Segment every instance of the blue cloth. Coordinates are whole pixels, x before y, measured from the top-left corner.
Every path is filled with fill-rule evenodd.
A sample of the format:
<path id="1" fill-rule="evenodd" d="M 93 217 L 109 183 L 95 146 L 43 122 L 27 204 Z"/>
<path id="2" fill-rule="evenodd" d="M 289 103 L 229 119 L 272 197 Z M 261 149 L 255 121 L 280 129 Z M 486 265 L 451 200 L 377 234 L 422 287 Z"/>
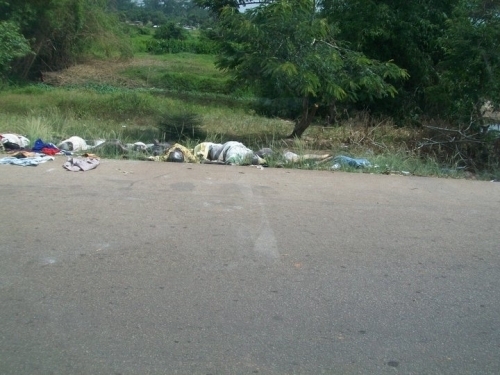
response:
<path id="1" fill-rule="evenodd" d="M 58 148 L 52 143 L 46 143 L 41 139 L 40 138 L 36 140 L 34 145 L 32 149 L 32 151 L 37 152 L 42 152 L 43 147 L 44 148 L 48 148 L 58 150 Z"/>
<path id="2" fill-rule="evenodd" d="M 352 158 L 347 156 L 341 155 L 337 156 L 333 159 L 334 162 L 344 166 L 349 166 L 357 168 L 370 167 L 371 167 L 371 163 L 366 159 Z"/>
<path id="3" fill-rule="evenodd" d="M 51 160 L 54 160 L 54 157 L 46 156 L 38 156 L 34 157 L 19 158 L 13 157 L 5 157 L 1 159 L 0 160 L 0 164 L 9 164 L 23 166 L 36 166 L 42 163 L 44 163 Z"/>

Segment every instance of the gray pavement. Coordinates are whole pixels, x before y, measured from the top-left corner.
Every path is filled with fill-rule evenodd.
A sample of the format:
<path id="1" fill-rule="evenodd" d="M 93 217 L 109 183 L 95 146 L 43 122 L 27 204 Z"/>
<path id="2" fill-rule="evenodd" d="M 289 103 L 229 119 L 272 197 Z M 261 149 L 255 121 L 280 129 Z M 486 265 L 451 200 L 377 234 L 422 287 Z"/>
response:
<path id="1" fill-rule="evenodd" d="M 73 173 L 62 169 L 62 157 L 37 167 L 0 165 L 1 218 L 0 237 L 0 374 L 469 374 L 500 374 L 500 183 L 444 179 L 243 167 L 105 160 L 95 171 Z"/>

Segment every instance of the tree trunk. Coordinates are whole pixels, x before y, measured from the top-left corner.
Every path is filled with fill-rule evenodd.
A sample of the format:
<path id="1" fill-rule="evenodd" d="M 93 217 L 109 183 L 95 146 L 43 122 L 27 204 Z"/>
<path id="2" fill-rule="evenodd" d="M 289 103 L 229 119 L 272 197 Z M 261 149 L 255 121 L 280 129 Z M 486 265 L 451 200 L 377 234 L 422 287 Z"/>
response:
<path id="1" fill-rule="evenodd" d="M 335 100 L 332 100 L 332 101 L 329 106 L 329 121 L 327 125 L 329 126 L 333 124 L 333 125 L 337 125 L 338 121 L 338 114 Z"/>
<path id="2" fill-rule="evenodd" d="M 309 101 L 307 98 L 303 98 L 302 115 L 297 122 L 292 132 L 288 138 L 300 138 L 305 131 L 310 125 L 313 119 L 318 108 L 318 104 L 314 104 L 310 110 L 309 105 Z"/>

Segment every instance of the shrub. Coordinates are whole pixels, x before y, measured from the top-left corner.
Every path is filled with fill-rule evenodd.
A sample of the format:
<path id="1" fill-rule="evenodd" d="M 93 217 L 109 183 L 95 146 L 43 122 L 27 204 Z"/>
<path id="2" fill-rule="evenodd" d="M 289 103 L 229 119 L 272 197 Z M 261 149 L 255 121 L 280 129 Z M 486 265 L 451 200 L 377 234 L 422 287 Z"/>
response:
<path id="1" fill-rule="evenodd" d="M 187 33 L 184 29 L 172 22 L 163 25 L 156 30 L 154 36 L 155 39 L 164 40 L 184 40 L 188 37 Z"/>
<path id="2" fill-rule="evenodd" d="M 148 53 L 156 54 L 156 55 L 169 53 L 171 54 L 184 52 L 198 54 L 216 54 L 218 51 L 217 44 L 213 42 L 202 41 L 198 40 L 175 40 L 171 39 L 167 40 L 158 40 L 157 39 L 148 41 L 146 45 L 146 49 Z"/>
<path id="3" fill-rule="evenodd" d="M 19 31 L 19 27 L 14 23 L 1 21 L 0 24 L 0 73 L 6 72 L 9 69 L 11 61 L 17 58 L 27 55 L 30 51 L 29 43 Z"/>

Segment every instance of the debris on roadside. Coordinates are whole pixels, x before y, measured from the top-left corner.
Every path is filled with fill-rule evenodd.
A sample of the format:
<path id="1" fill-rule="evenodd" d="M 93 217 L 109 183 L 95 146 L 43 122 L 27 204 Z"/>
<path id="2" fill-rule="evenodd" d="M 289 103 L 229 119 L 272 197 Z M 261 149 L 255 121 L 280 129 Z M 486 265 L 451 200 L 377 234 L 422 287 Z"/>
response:
<path id="1" fill-rule="evenodd" d="M 350 167 L 359 168 L 368 168 L 372 167 L 372 166 L 371 162 L 366 159 L 360 158 L 354 158 L 343 155 L 338 155 L 333 158 L 334 165 L 330 168 L 334 170 L 339 169 L 342 167 L 346 167 L 346 166 Z"/>
<path id="2" fill-rule="evenodd" d="M 49 161 L 54 160 L 54 157 L 50 156 L 43 156 L 38 155 L 34 156 L 28 156 L 18 157 L 14 156 L 6 157 L 0 159 L 0 164 L 9 164 L 21 166 L 37 166 L 42 163 Z"/>
<path id="3" fill-rule="evenodd" d="M 0 141 L 2 145 L 5 150 L 16 150 L 25 149 L 30 144 L 30 140 L 27 138 L 21 135 L 13 133 L 4 133 L 0 134 Z"/>
<path id="4" fill-rule="evenodd" d="M 193 163 L 252 166 L 262 170 L 270 160 L 272 165 L 278 168 L 301 163 L 318 166 L 322 165 L 326 166 L 330 165 L 331 171 L 349 167 L 359 169 L 379 168 L 366 159 L 350 157 L 345 155 L 317 154 L 298 154 L 286 149 L 283 153 L 277 154 L 270 148 L 262 148 L 255 152 L 239 141 L 229 141 L 224 143 L 202 142 L 190 149 L 179 143 L 160 142 L 156 139 L 149 144 L 140 141 L 124 144 L 119 139 L 87 141 L 78 136 L 73 136 L 64 140 L 57 145 L 45 142 L 41 139 L 37 139 L 32 149 L 28 149 L 30 142 L 28 138 L 14 133 L 0 134 L 1 146 L 6 145 L 24 153 L 15 158 L 36 158 L 32 161 L 12 162 L 21 165 L 36 165 L 46 156 L 60 155 L 73 156 L 66 161 L 63 166 L 66 170 L 77 171 L 84 171 L 94 169 L 100 163 L 98 155 L 109 154 L 121 155 L 125 158 L 136 157 L 143 160 L 184 163 Z M 387 170 L 380 173 L 408 176 L 412 175 L 412 172 Z M 7 164 L 13 159 L 5 159 L 2 164 Z M 32 150 L 33 154 L 26 154 Z"/>
<path id="5" fill-rule="evenodd" d="M 64 162 L 63 168 L 68 169 L 66 170 L 77 172 L 82 171 L 86 171 L 94 169 L 100 164 L 100 162 L 98 158 L 94 158 L 86 157 L 88 158 L 83 158 L 70 157 L 65 164 Z"/>
<path id="6" fill-rule="evenodd" d="M 202 162 L 208 161 L 234 165 L 266 165 L 266 160 L 261 157 L 256 153 L 241 143 L 234 141 L 230 141 L 222 144 L 207 142 L 203 142 L 197 145 L 194 149 L 194 155 Z"/>
<path id="7" fill-rule="evenodd" d="M 32 150 L 34 152 L 40 153 L 51 156 L 58 154 L 60 152 L 59 148 L 52 143 L 46 143 L 41 139 L 40 138 L 35 141 L 34 147 L 33 145 Z"/>
<path id="8" fill-rule="evenodd" d="M 75 152 L 80 151 L 84 151 L 88 149 L 88 146 L 86 142 L 83 138 L 77 136 L 73 136 L 69 138 L 64 140 L 57 145 L 58 148 L 65 151 Z"/>

